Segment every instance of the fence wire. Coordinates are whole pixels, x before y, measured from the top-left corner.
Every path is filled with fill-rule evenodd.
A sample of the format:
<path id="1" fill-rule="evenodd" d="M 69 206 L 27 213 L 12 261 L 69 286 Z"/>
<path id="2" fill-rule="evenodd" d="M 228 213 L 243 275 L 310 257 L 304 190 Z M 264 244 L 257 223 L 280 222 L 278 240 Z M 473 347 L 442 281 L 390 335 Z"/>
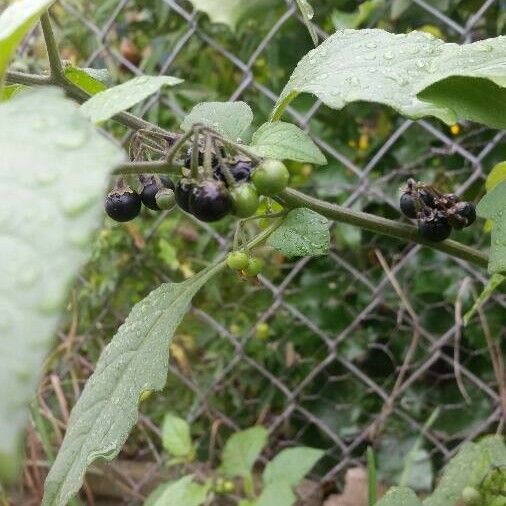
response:
<path id="1" fill-rule="evenodd" d="M 221 446 L 220 428 L 245 429 L 245 420 L 268 427 L 271 444 L 266 457 L 284 447 L 306 443 L 325 449 L 325 457 L 311 478 L 318 483 L 341 482 L 345 469 L 362 464 L 367 444 L 384 444 L 392 434 L 422 434 L 427 456 L 439 469 L 464 442 L 501 429 L 504 422 L 497 378 L 492 374 L 482 376 L 473 365 L 476 360 L 490 360 L 484 340 L 478 348 L 459 351 L 463 333 L 458 293 L 455 298 L 421 298 L 413 272 L 431 279 L 438 268 L 457 272 L 456 290 L 467 286 L 479 291 L 488 278 L 486 272 L 457 259 L 426 253 L 420 245 L 396 245 L 367 236 L 366 247 L 371 261 L 355 263 L 355 253 L 336 246 L 325 259 L 303 258 L 284 262 L 280 274 L 259 276 L 259 285 L 244 287 L 251 297 L 262 297 L 263 306 L 247 330 L 236 332 L 220 313 L 192 307 L 191 317 L 201 322 L 211 338 L 221 340 L 231 358 L 211 374 L 199 374 L 198 358 L 191 360 L 189 373 L 177 359 L 171 359 L 168 396 L 190 397 L 190 410 L 181 414 L 204 433 L 218 437 L 208 444 Z M 327 183 L 344 195 L 343 205 L 352 207 L 378 200 L 395 211 L 397 195 L 391 191 L 392 183 L 400 185 L 425 157 L 375 172 L 383 164 L 389 165 L 392 152 L 407 135 L 430 137 L 431 154 L 452 159 L 459 172 L 457 194 L 463 194 L 475 185 L 482 185 L 490 167 L 483 162 L 504 140 L 504 133 L 475 128 L 467 137 L 452 136 L 447 127 L 433 120 L 414 121 L 397 118 L 393 130 L 361 161 L 317 133 L 320 118 L 330 113 L 317 98 L 310 105 L 287 107 L 287 118 L 309 133 L 330 161 L 347 173 L 347 179 Z M 222 100 L 247 100 L 253 95 L 269 107 L 275 103 L 282 88 L 271 89 L 259 76 L 259 59 L 268 60 L 269 45 L 286 30 L 306 38 L 304 23 L 293 1 L 287 0 L 285 9 L 276 9 L 269 29 L 245 59 L 200 12 L 195 11 L 189 1 L 155 0 L 144 4 L 147 10 L 162 2 L 169 16 L 178 17 L 177 31 L 159 40 L 157 50 L 165 55 L 156 72 L 169 75 L 186 52 L 208 51 L 227 63 L 235 88 L 225 95 L 220 86 L 214 94 Z M 144 69 L 125 58 L 111 41 L 116 31 L 124 30 L 125 12 L 136 3 L 129 0 L 109 0 L 105 20 L 98 5 L 60 0 L 65 13 L 59 32 L 66 35 L 66 23 L 77 22 L 92 42 L 83 66 L 125 70 L 134 75 L 143 75 Z M 43 413 L 62 435 L 69 410 L 94 365 L 79 351 L 104 328 L 121 323 L 126 314 L 117 314 L 106 301 L 91 327 L 72 340 L 82 378 L 72 377 L 76 363 L 61 364 L 57 378 L 53 373 L 42 381 L 39 398 Z M 469 43 L 488 34 L 483 22 L 489 9 L 501 9 L 497 0 L 476 2 L 476 10 L 466 19 L 453 19 L 437 7 L 441 2 L 412 0 L 453 42 Z M 115 468 L 125 490 L 121 504 L 136 504 L 141 500 L 143 487 L 164 466 L 165 458 L 154 442 L 160 431 L 149 417 L 141 415 L 137 436 L 145 449 L 141 457 L 155 463 L 141 478 L 133 478 Z M 175 94 L 159 94 L 147 100 L 137 112 L 145 118 L 156 121 L 162 109 L 179 119 L 188 111 Z M 252 346 L 259 323 L 281 321 L 283 329 L 271 324 L 275 334 L 264 346 L 278 359 L 273 373 L 270 360 L 258 354 Z M 429 414 L 438 407 L 443 419 L 461 416 L 461 412 L 476 413 L 472 420 L 451 432 L 424 426 Z M 224 252 L 231 246 L 231 236 L 194 220 L 191 224 Z M 145 249 L 139 249 L 111 292 L 121 291 L 125 277 L 135 276 L 136 267 L 145 261 Z M 506 296 L 496 293 L 486 307 L 506 308 Z M 163 215 L 144 238 L 145 244 L 156 239 Z M 154 275 L 161 280 L 171 280 L 170 272 L 162 267 L 153 266 Z M 403 367 L 402 360 L 413 341 L 417 340 L 412 361 Z M 313 23 L 320 38 L 328 37 L 328 27 Z M 428 315 L 443 313 L 439 327 L 429 322 Z M 473 325 L 486 334 L 487 321 L 475 319 Z M 55 415 L 48 406 L 56 393 L 59 403 Z M 61 392 L 63 382 L 74 386 L 72 394 Z M 442 392 L 458 390 L 445 404 Z M 324 309 L 325 317 L 316 317 L 314 304 Z M 66 329 L 61 335 L 63 345 L 72 338 Z M 300 295 L 312 291 L 313 303 Z M 363 349 L 353 350 L 356 342 L 366 343 Z"/>

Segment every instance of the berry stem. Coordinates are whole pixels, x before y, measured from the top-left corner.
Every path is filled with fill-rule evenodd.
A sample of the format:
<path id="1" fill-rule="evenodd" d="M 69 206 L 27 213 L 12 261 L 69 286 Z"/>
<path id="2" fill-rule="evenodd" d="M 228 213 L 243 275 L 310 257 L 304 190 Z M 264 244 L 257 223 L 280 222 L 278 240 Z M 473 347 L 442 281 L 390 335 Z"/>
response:
<path id="1" fill-rule="evenodd" d="M 206 177 L 211 178 L 213 173 L 212 164 L 212 144 L 210 135 L 206 132 L 204 139 L 204 170 Z"/>
<path id="2" fill-rule="evenodd" d="M 192 178 L 197 179 L 199 178 L 199 164 L 200 142 L 199 144 L 200 138 L 201 128 L 198 126 L 194 126 L 193 131 L 192 149 L 191 158 L 191 168 Z"/>
<path id="3" fill-rule="evenodd" d="M 202 128 L 225 145 L 229 149 L 242 153 L 250 159 L 257 164 L 262 161 L 261 157 L 260 157 L 253 153 L 242 145 L 238 143 L 232 141 L 226 138 L 215 130 L 207 126 L 203 126 Z"/>
<path id="4" fill-rule="evenodd" d="M 462 259 L 485 268 L 488 264 L 488 254 L 453 240 L 447 240 L 437 243 L 432 243 L 421 238 L 416 227 L 359 211 L 353 210 L 312 197 L 291 188 L 287 188 L 280 195 L 283 202 L 290 208 L 306 207 L 334 221 L 345 223 L 367 230 L 403 240 L 408 240 L 440 251 L 454 257 Z"/>
<path id="5" fill-rule="evenodd" d="M 57 44 L 54 35 L 48 11 L 42 15 L 40 20 L 44 37 L 50 68 L 50 76 L 52 81 L 56 83 L 63 81 L 67 81 L 61 59 L 60 58 Z"/>
<path id="6" fill-rule="evenodd" d="M 221 153 L 221 150 L 217 144 L 216 139 L 213 139 L 213 144 L 219 161 L 219 165 L 227 183 L 227 184 L 231 189 L 237 186 L 237 183 L 228 166 L 227 162 Z"/>
<path id="7" fill-rule="evenodd" d="M 126 175 L 149 174 L 165 174 L 170 172 L 175 173 L 179 172 L 180 167 L 172 163 L 165 160 L 156 160 L 154 161 L 126 162 L 120 165 L 113 171 L 113 175 Z"/>

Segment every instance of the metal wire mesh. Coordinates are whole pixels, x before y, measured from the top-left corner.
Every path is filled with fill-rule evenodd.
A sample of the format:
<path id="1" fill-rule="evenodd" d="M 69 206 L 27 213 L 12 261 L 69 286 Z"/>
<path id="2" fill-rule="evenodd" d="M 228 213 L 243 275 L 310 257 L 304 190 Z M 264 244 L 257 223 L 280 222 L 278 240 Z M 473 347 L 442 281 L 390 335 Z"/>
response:
<path id="1" fill-rule="evenodd" d="M 283 264 L 280 276 L 259 275 L 259 285 L 244 288 L 253 297 L 261 297 L 263 304 L 253 325 L 236 333 L 219 313 L 193 308 L 191 317 L 204 323 L 210 339 L 220 339 L 232 358 L 210 375 L 200 375 L 197 363 L 189 375 L 177 361 L 171 361 L 168 396 L 191 396 L 187 419 L 209 433 L 216 424 L 234 430 L 245 427 L 245 421 L 265 424 L 271 435 L 270 455 L 285 446 L 303 443 L 321 447 L 327 452 L 314 477 L 323 482 L 339 479 L 343 470 L 362 461 L 366 445 L 372 441 L 374 433 L 424 434 L 424 445 L 433 461 L 441 465 L 466 441 L 500 428 L 503 414 L 495 376 L 480 377 L 473 366 L 474 359 L 488 360 L 486 346 L 464 350 L 465 360 L 456 359 L 462 327 L 456 303 L 442 297 L 429 303 L 414 289 L 413 264 L 418 266 L 417 276 L 432 276 L 437 268 L 455 271 L 457 289 L 466 283 L 479 289 L 486 280 L 486 273 L 462 261 L 427 252 L 419 246 L 394 244 L 368 237 L 364 249 L 370 252 L 372 261 L 355 264 L 355 253 L 336 246 L 325 259 L 304 258 Z M 406 135 L 430 136 L 432 154 L 455 158 L 460 169 L 456 193 L 461 194 L 477 183 L 483 184 L 488 168 L 483 165 L 488 155 L 504 141 L 504 133 L 474 129 L 469 137 L 454 138 L 443 124 L 429 120 L 414 121 L 397 118 L 394 129 L 360 162 L 318 134 L 318 120 L 329 111 L 315 98 L 310 105 L 288 107 L 288 118 L 310 134 L 328 158 L 348 174 L 346 180 L 331 183 L 344 194 L 343 204 L 350 207 L 378 200 L 396 210 L 396 195 L 391 192 L 391 182 L 399 184 L 414 170 L 410 163 L 399 164 L 372 177 L 377 168 L 388 162 L 391 152 Z M 208 51 L 228 63 L 233 91 L 214 90 L 221 100 L 262 99 L 267 107 L 275 103 L 281 88 L 272 89 L 258 76 L 257 61 L 266 55 L 274 38 L 288 30 L 305 37 L 305 27 L 293 1 L 287 0 L 285 9 L 275 11 L 270 28 L 246 57 L 216 31 L 188 2 L 180 0 L 156 0 L 165 4 L 169 15 L 179 19 L 178 29 L 161 41 L 158 48 L 165 56 L 156 72 L 170 75 L 177 63 L 188 52 Z M 92 40 L 84 66 L 128 69 L 135 76 L 145 71 L 125 58 L 110 41 L 132 2 L 127 0 L 108 1 L 108 15 L 103 19 L 95 9 L 67 0 L 60 1 L 68 20 L 76 20 Z M 481 26 L 488 9 L 499 9 L 497 0 L 476 3 L 476 11 L 466 19 L 453 19 L 437 8 L 437 2 L 413 0 L 417 7 L 433 18 L 433 22 L 454 41 L 469 42 L 488 32 Z M 158 94 L 145 102 L 137 113 L 156 121 L 162 108 L 181 119 L 186 109 L 174 95 Z M 438 406 L 444 417 L 475 412 L 474 421 L 451 433 L 424 427 L 428 414 Z M 267 344 L 272 361 L 252 351 L 251 343 L 260 322 L 282 321 L 272 342 Z M 76 352 L 98 333 L 105 321 L 121 322 L 125 314 L 113 314 L 107 302 L 93 324 L 73 345 Z M 231 246 L 231 237 L 196 221 L 192 224 L 224 251 Z M 126 276 L 135 276 L 135 266 L 144 261 L 145 250 L 140 249 L 111 292 L 120 291 Z M 314 307 L 299 293 L 313 290 L 315 303 L 326 308 L 325 318 L 314 318 Z M 401 358 L 415 337 L 418 342 L 411 362 L 403 370 Z M 160 468 L 164 460 L 146 435 L 146 451 Z M 40 399 L 54 394 L 54 378 L 46 378 L 42 385 Z M 158 428 L 143 415 L 138 426 L 158 434 Z M 72 365 L 62 366 L 59 378 L 72 382 Z M 94 367 L 82 357 L 78 358 L 84 379 Z M 506 308 L 505 295 L 496 294 L 488 304 Z M 148 242 L 156 238 L 163 216 L 143 239 Z M 443 391 L 464 389 L 445 405 Z M 160 281 L 171 278 L 162 267 L 152 268 Z M 428 315 L 441 313 L 440 326 L 429 322 Z M 322 39 L 329 34 L 315 21 L 316 32 Z M 356 341 L 365 342 L 365 352 L 353 350 Z M 134 492 L 141 489 L 143 480 L 127 485 Z M 242 399 L 232 399 L 245 389 L 252 391 Z M 81 380 L 73 382 L 75 398 L 81 387 Z M 62 430 L 66 416 L 62 411 L 58 427 Z M 424 154 L 411 164 L 422 164 Z M 472 142 L 473 136 L 480 134 L 480 142 Z M 403 380 L 393 388 L 400 373 Z M 311 270 L 314 280 L 304 277 Z M 357 411 L 357 403 L 366 408 Z"/>

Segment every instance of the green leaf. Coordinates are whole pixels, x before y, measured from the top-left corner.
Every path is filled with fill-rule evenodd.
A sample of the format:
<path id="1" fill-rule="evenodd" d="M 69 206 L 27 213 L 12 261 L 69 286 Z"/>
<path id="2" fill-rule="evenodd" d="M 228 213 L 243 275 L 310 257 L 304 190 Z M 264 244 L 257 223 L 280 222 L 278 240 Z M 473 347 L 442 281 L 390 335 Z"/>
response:
<path id="1" fill-rule="evenodd" d="M 422 503 L 411 489 L 404 487 L 391 487 L 385 495 L 381 500 L 376 503 L 376 506 L 421 506 Z M 445 505 L 450 506 L 450 504 Z"/>
<path id="2" fill-rule="evenodd" d="M 205 270 L 182 283 L 166 283 L 162 285 L 133 307 L 131 313 L 102 353 L 93 374 L 87 383 L 71 414 L 63 443 L 46 480 L 43 506 L 63 506 L 79 490 L 87 467 L 98 458 L 112 459 L 118 454 L 137 418 L 137 408 L 140 396 L 146 390 L 160 390 L 165 386 L 168 364 L 168 348 L 173 334 L 183 317 L 193 296 L 212 276 L 222 269 L 224 264 L 220 263 Z"/>
<path id="3" fill-rule="evenodd" d="M 207 14 L 213 23 L 221 23 L 229 26 L 232 31 L 235 31 L 240 22 L 248 18 L 253 16 L 254 12 L 267 7 L 272 8 L 273 0 L 257 0 L 253 1 L 249 0 L 190 0 L 196 9 Z"/>
<path id="4" fill-rule="evenodd" d="M 506 86 L 506 68 L 503 63 L 506 57 L 506 37 L 499 37 L 469 44 L 461 45 L 446 43 L 428 33 L 414 32 L 407 34 L 394 34 L 378 29 L 344 30 L 335 33 L 317 48 L 309 52 L 299 63 L 282 93 L 275 107 L 273 118 L 278 119 L 290 101 L 300 93 L 312 93 L 330 107 L 340 109 L 349 103 L 357 101 L 377 102 L 390 106 L 408 117 L 415 118 L 432 115 L 452 125 L 460 118 L 465 119 L 468 114 L 475 118 L 506 125 L 506 114 L 502 119 L 495 117 L 491 107 L 481 101 L 470 105 L 469 101 L 473 97 L 466 96 L 466 107 L 456 108 L 454 97 L 449 95 L 448 83 L 441 83 L 427 92 L 437 94 L 437 104 L 422 100 L 417 96 L 431 85 L 455 76 L 474 78 L 477 88 L 473 96 L 480 96 L 491 91 L 490 83 L 495 83 L 494 90 Z"/>
<path id="5" fill-rule="evenodd" d="M 64 72 L 67 79 L 84 91 L 90 95 L 94 95 L 105 90 L 106 90 L 107 86 L 101 81 L 94 77 L 90 74 L 89 70 L 71 66 L 65 68 Z"/>
<path id="6" fill-rule="evenodd" d="M 316 463 L 324 454 L 322 450 L 304 447 L 289 448 L 282 451 L 267 464 L 263 473 L 263 480 L 265 484 L 280 482 L 285 482 L 292 486 L 296 486 L 312 468 Z"/>
<path id="7" fill-rule="evenodd" d="M 303 20 L 307 28 L 310 35 L 315 46 L 317 46 L 318 42 L 318 36 L 316 30 L 314 26 L 311 22 L 314 16 L 314 10 L 308 0 L 295 0 L 300 10 L 303 17 Z"/>
<path id="8" fill-rule="evenodd" d="M 494 187 L 492 191 L 488 193 L 482 198 L 477 207 L 477 211 L 478 215 L 491 220 L 493 224 L 491 235 L 491 245 L 488 269 L 491 274 L 497 273 L 506 272 L 506 181 L 503 182 Z"/>
<path id="9" fill-rule="evenodd" d="M 316 255 L 325 255 L 329 249 L 330 241 L 329 223 L 326 218 L 311 210 L 304 208 L 298 208 L 290 211 L 282 223 L 270 236 L 267 241 L 268 245 L 288 257 Z"/>
<path id="10" fill-rule="evenodd" d="M 128 109 L 158 91 L 163 86 L 174 86 L 184 81 L 175 77 L 165 76 L 139 76 L 119 85 L 96 94 L 81 106 L 82 113 L 89 116 L 92 122 L 97 123 L 104 121 L 112 117 L 118 113 Z"/>
<path id="11" fill-rule="evenodd" d="M 488 193 L 495 188 L 498 184 L 506 180 L 506 161 L 499 163 L 495 165 L 487 177 L 486 182 L 486 189 Z"/>
<path id="12" fill-rule="evenodd" d="M 364 23 L 378 10 L 385 6 L 385 0 L 366 0 L 358 5 L 357 9 L 353 12 L 347 12 L 338 10 L 334 10 L 331 17 L 336 30 L 347 28 L 357 28 Z"/>
<path id="13" fill-rule="evenodd" d="M 478 486 L 494 465 L 501 462 L 506 462 L 506 451 L 504 444 L 499 436 L 484 439 L 479 443 L 469 443 L 463 446 L 458 453 L 448 464 L 446 468 L 439 484 L 432 495 L 423 501 L 424 506 L 446 506 L 455 504 L 461 496 L 463 489 L 467 486 Z"/>
<path id="14" fill-rule="evenodd" d="M 0 102 L 9 100 L 10 99 L 19 93 L 24 90 L 28 90 L 30 88 L 26 86 L 19 84 L 13 84 L 15 85 L 10 85 L 3 87 L 3 88 L 0 92 Z"/>
<path id="15" fill-rule="evenodd" d="M 496 273 L 488 280 L 487 284 L 484 288 L 479 296 L 476 300 L 472 307 L 464 316 L 463 320 L 466 327 L 470 320 L 474 315 L 479 308 L 485 304 L 495 290 L 506 280 L 506 276 Z"/>
<path id="16" fill-rule="evenodd" d="M 44 358 L 50 346 L 64 306 L 68 287 L 89 255 L 91 237 L 103 214 L 103 198 L 108 174 L 123 158 L 122 152 L 104 137 L 79 113 L 75 103 L 64 98 L 63 93 L 55 89 L 45 88 L 25 92 L 0 105 L 0 167 L 3 201 L 0 216 L 0 247 L 2 254 L 0 273 L 2 280 L 0 320 L 0 384 L 3 392 L 10 392 L 14 395 L 0 395 L 0 462 L 15 461 L 22 431 L 28 419 L 28 406 L 33 397 Z"/>
<path id="17" fill-rule="evenodd" d="M 2 89 L 3 77 L 13 53 L 18 45 L 29 30 L 37 21 L 42 13 L 55 1 L 53 0 L 20 0 L 8 6 L 0 15 L 0 87 Z"/>
<path id="18" fill-rule="evenodd" d="M 281 481 L 267 484 L 258 498 L 252 502 L 252 506 L 292 506 L 296 501 L 296 497 L 289 483 Z"/>
<path id="19" fill-rule="evenodd" d="M 162 442 L 165 449 L 172 455 L 176 457 L 187 457 L 193 453 L 193 448 L 190 431 L 190 427 L 186 420 L 182 419 L 171 414 L 167 414 L 164 419 L 162 427 Z"/>
<path id="20" fill-rule="evenodd" d="M 277 121 L 279 122 L 266 123 L 259 128 L 254 134 L 249 149 L 259 156 L 281 160 L 287 159 L 305 163 L 311 163 L 319 165 L 325 165 L 327 161 L 324 155 L 307 134 L 295 125 L 288 123 Z"/>
<path id="21" fill-rule="evenodd" d="M 267 442 L 268 432 L 264 427 L 256 426 L 234 434 L 228 439 L 222 454 L 222 464 L 219 470 L 227 476 L 232 477 L 238 476 L 243 477 L 249 475 L 256 460 Z"/>
<path id="22" fill-rule="evenodd" d="M 195 106 L 185 118 L 180 127 L 186 131 L 190 130 L 193 125 L 199 123 L 203 124 L 214 129 L 224 136 L 236 142 L 243 135 L 253 121 L 253 114 L 250 107 L 245 102 L 205 102 Z"/>
<path id="23" fill-rule="evenodd" d="M 174 482 L 166 483 L 161 485 L 151 493 L 144 504 L 144 506 L 199 506 L 205 502 L 210 489 L 210 483 L 203 485 L 198 484 L 193 481 L 193 475 L 188 475 Z"/>

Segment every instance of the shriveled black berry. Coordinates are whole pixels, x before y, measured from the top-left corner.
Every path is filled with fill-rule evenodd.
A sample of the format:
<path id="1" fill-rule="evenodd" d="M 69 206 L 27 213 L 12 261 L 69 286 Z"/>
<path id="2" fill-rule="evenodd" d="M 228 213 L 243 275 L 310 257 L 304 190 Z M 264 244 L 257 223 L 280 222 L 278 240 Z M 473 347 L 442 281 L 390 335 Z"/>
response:
<path id="1" fill-rule="evenodd" d="M 430 207 L 431 208 L 435 208 L 436 205 L 434 196 L 430 192 L 429 190 L 423 188 L 421 189 L 420 189 L 418 193 L 420 198 L 426 206 Z"/>
<path id="2" fill-rule="evenodd" d="M 406 192 L 401 195 L 400 202 L 400 207 L 401 211 L 406 217 L 410 218 L 415 219 L 417 215 L 416 198 L 414 194 L 409 192 Z"/>
<path id="3" fill-rule="evenodd" d="M 187 212 L 190 212 L 190 208 L 189 204 L 190 194 L 195 185 L 193 181 L 189 179 L 183 178 L 178 181 L 175 190 L 175 194 L 176 202 L 181 209 Z"/>
<path id="4" fill-rule="evenodd" d="M 240 160 L 234 164 L 229 167 L 229 169 L 236 182 L 241 183 L 248 182 L 251 178 L 251 174 L 253 167 L 251 161 Z M 228 188 L 228 186 L 225 177 L 220 166 L 218 166 L 214 172 L 214 177 L 224 182 Z"/>
<path id="5" fill-rule="evenodd" d="M 224 184 L 219 181 L 206 180 L 193 188 L 190 194 L 189 204 L 190 212 L 201 221 L 210 222 L 218 221 L 228 214 L 229 214 L 232 208 L 232 200 L 228 191 Z"/>
<path id="6" fill-rule="evenodd" d="M 126 222 L 131 220 L 138 216 L 141 208 L 141 199 L 138 193 L 129 187 L 115 189 L 108 194 L 105 199 L 105 210 L 109 217 L 118 222 Z"/>
<path id="7" fill-rule="evenodd" d="M 439 242 L 445 240 L 450 236 L 452 228 L 446 216 L 437 210 L 422 217 L 418 222 L 418 231 L 423 239 L 433 242 Z"/>
<path id="8" fill-rule="evenodd" d="M 459 202 L 452 207 L 449 212 L 449 220 L 452 226 L 457 229 L 461 229 L 465 227 L 469 226 L 475 222 L 476 218 L 476 212 L 474 204 L 470 202 Z"/>
<path id="9" fill-rule="evenodd" d="M 154 176 L 149 176 L 143 183 L 143 187 L 140 196 L 143 204 L 148 208 L 152 210 L 157 211 L 161 210 L 156 201 L 156 196 L 159 191 L 163 189 L 169 189 L 174 190 L 175 188 L 174 184 L 170 178 L 166 176 L 159 177 L 159 183 Z"/>

